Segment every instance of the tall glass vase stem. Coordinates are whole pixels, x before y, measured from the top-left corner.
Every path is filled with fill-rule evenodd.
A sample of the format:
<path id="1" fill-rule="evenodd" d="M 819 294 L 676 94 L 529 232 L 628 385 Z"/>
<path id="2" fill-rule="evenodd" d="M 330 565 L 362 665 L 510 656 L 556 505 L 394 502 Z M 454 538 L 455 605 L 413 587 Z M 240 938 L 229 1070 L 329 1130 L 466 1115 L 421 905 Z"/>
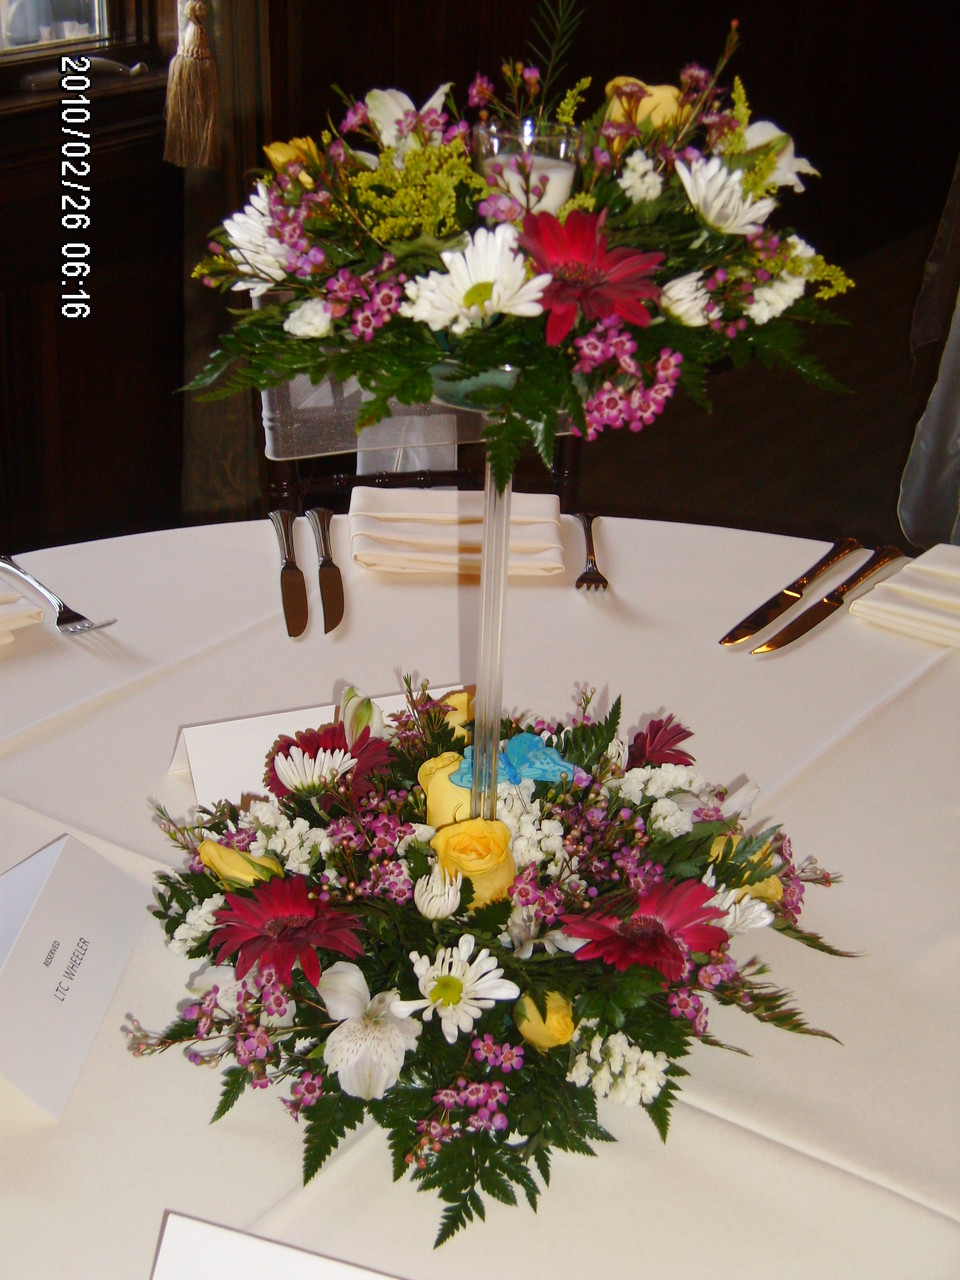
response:
<path id="1" fill-rule="evenodd" d="M 507 580 L 512 480 L 502 492 L 498 491 L 488 458 L 485 470 L 484 511 L 482 540 L 477 663 L 477 683 L 474 707 L 473 762 L 471 812 L 474 817 L 495 819 L 497 804 L 497 773 L 502 705 L 503 665 L 503 638 Z"/>

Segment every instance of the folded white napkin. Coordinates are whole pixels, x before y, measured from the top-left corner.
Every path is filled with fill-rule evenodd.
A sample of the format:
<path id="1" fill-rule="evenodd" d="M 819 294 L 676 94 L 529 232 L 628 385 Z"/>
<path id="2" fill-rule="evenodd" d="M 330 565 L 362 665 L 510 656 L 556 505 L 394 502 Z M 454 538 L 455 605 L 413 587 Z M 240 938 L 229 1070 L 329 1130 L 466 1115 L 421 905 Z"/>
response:
<path id="1" fill-rule="evenodd" d="M 352 559 L 369 569 L 394 572 L 445 572 L 476 575 L 480 567 L 484 493 L 441 489 L 385 489 L 357 486 L 352 492 L 349 519 Z M 515 576 L 556 574 L 563 571 L 559 500 L 554 494 L 513 493 L 511 504 L 508 574 Z"/>
<path id="2" fill-rule="evenodd" d="M 850 604 L 851 613 L 887 628 L 942 645 L 960 648 L 960 545 L 940 544 L 925 552 Z"/>
<path id="3" fill-rule="evenodd" d="M 25 598 L 15 593 L 6 592 L 0 587 L 0 645 L 13 643 L 15 630 L 43 621 L 44 615 L 43 609 L 32 604 Z"/>

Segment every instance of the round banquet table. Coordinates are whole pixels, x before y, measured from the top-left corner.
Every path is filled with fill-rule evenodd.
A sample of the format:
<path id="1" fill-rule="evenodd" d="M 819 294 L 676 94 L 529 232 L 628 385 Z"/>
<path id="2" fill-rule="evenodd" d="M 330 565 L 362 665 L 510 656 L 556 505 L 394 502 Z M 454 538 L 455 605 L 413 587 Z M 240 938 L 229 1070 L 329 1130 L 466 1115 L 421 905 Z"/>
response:
<path id="1" fill-rule="evenodd" d="M 711 1032 L 750 1057 L 697 1045 L 665 1146 L 640 1112 L 601 1103 L 601 1118 L 619 1141 L 599 1147 L 597 1159 L 558 1155 L 538 1212 L 491 1203 L 486 1217 L 434 1252 L 440 1201 L 392 1179 L 385 1137 L 372 1125 L 353 1133 L 306 1188 L 301 1185 L 299 1129 L 268 1090 L 247 1096 L 214 1126 L 209 1123 L 220 1093 L 216 1074 L 189 1066 L 178 1050 L 135 1061 L 119 1029 L 129 1011 L 155 1031 L 167 1025 L 196 965 L 169 951 L 149 915 L 59 1123 L 0 1079 L 0 1274 L 11 1280 L 70 1274 L 77 1280 L 147 1280 L 166 1209 L 411 1279 L 488 1277 L 494 1267 L 555 1279 L 581 1276 L 608 1257 L 631 1277 L 851 1277 L 923 1280 L 960 1275 L 957 1065 L 960 1060 L 960 848 L 960 653 L 881 630 L 843 612 L 779 653 L 758 657 L 716 643 L 725 630 L 824 553 L 824 544 L 745 531 L 603 518 L 595 526 L 599 562 L 612 586 L 602 595 L 573 590 L 584 552 L 578 525 L 563 518 L 564 574 L 509 583 L 504 709 L 571 715 L 577 685 L 594 685 L 599 713 L 621 692 L 625 732 L 668 710 L 695 731 L 690 746 L 707 778 L 730 786 L 750 777 L 761 789 L 750 821 L 783 823 L 796 851 L 844 877 L 831 889 L 808 888 L 802 923 L 858 958 L 834 959 L 771 934 L 737 939 L 762 955 L 813 1025 L 830 1030 L 840 1042 L 783 1033 L 727 1008 L 712 1011 Z M 344 622 L 324 635 L 311 531 L 298 521 L 297 554 L 307 578 L 311 621 L 301 638 L 287 638 L 280 606 L 278 545 L 268 520 L 167 531 L 23 554 L 22 563 L 89 616 L 118 616 L 114 627 L 78 638 L 60 637 L 49 616 L 0 651 L 0 872 L 67 831 L 149 887 L 155 873 L 178 859 L 152 818 L 153 800 L 185 820 L 196 803 L 190 773 L 170 769 L 180 727 L 336 702 L 348 683 L 374 696 L 399 692 L 406 673 L 444 690 L 474 678 L 478 586 L 451 577 L 370 573 L 350 562 L 347 518 L 334 520 L 334 555 L 344 572 Z M 867 557 L 859 551 L 822 582 L 825 591 Z"/>

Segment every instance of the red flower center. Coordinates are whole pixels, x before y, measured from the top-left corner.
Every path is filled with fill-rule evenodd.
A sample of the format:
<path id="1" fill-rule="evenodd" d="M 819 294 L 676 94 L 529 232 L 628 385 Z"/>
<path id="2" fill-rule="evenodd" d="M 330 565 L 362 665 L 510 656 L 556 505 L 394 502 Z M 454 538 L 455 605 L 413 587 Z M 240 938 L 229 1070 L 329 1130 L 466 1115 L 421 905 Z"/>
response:
<path id="1" fill-rule="evenodd" d="M 277 939 L 288 936 L 296 931 L 305 927 L 313 922 L 314 917 L 305 915 L 285 915 L 285 916 L 266 920 L 263 925 L 263 932 L 273 939 Z"/>

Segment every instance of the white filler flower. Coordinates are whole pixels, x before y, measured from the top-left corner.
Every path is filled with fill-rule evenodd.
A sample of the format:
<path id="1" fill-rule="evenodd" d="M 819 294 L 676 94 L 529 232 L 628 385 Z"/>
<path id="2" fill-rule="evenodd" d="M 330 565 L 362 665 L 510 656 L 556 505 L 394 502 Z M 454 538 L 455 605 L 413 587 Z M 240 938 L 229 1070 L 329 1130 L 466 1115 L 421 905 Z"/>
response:
<path id="1" fill-rule="evenodd" d="M 516 251 L 517 231 L 513 224 L 504 223 L 491 230 L 479 228 L 463 251 L 446 251 L 441 254 L 447 273 L 434 271 L 406 283 L 407 301 L 400 306 L 400 314 L 427 324 L 434 331 L 449 329 L 459 335 L 499 313 L 530 317 L 542 314 L 541 296 L 552 278 L 547 273 L 527 279 L 524 258 Z"/>
<path id="2" fill-rule="evenodd" d="M 741 173 L 727 168 L 721 157 L 713 156 L 709 160 L 695 159 L 688 168 L 682 161 L 677 160 L 675 166 L 690 202 L 709 226 L 727 234 L 752 235 L 757 233 L 766 219 L 776 206 L 776 201 L 770 197 L 754 199 L 744 193 Z"/>
<path id="3" fill-rule="evenodd" d="M 491 1008 L 497 1000 L 517 999 L 520 994 L 519 986 L 502 977 L 503 971 L 487 949 L 482 949 L 470 964 L 476 938 L 465 933 L 455 947 L 440 949 L 434 962 L 416 952 L 410 954 L 421 991 L 426 999 L 422 1002 L 424 1022 L 430 1021 L 435 1011 L 440 1019 L 442 1032 L 448 1043 L 454 1044 L 460 1032 L 468 1032 L 484 1010 Z"/>
<path id="4" fill-rule="evenodd" d="M 285 331 L 296 337 L 319 339 L 328 335 L 332 326 L 332 315 L 325 302 L 318 298 L 310 298 L 292 310 L 285 320 L 283 326 Z"/>
<path id="5" fill-rule="evenodd" d="M 368 1100 L 381 1098 L 397 1081 L 406 1052 L 414 1050 L 422 1027 L 417 1021 L 409 1017 L 410 1005 L 401 1005 L 395 989 L 380 992 L 371 999 L 366 981 L 358 966 L 341 960 L 323 971 L 317 989 L 330 1017 L 340 1022 L 327 1039 L 324 1049 L 324 1060 L 328 1068 L 338 1076 L 340 1086 L 345 1093 Z"/>

